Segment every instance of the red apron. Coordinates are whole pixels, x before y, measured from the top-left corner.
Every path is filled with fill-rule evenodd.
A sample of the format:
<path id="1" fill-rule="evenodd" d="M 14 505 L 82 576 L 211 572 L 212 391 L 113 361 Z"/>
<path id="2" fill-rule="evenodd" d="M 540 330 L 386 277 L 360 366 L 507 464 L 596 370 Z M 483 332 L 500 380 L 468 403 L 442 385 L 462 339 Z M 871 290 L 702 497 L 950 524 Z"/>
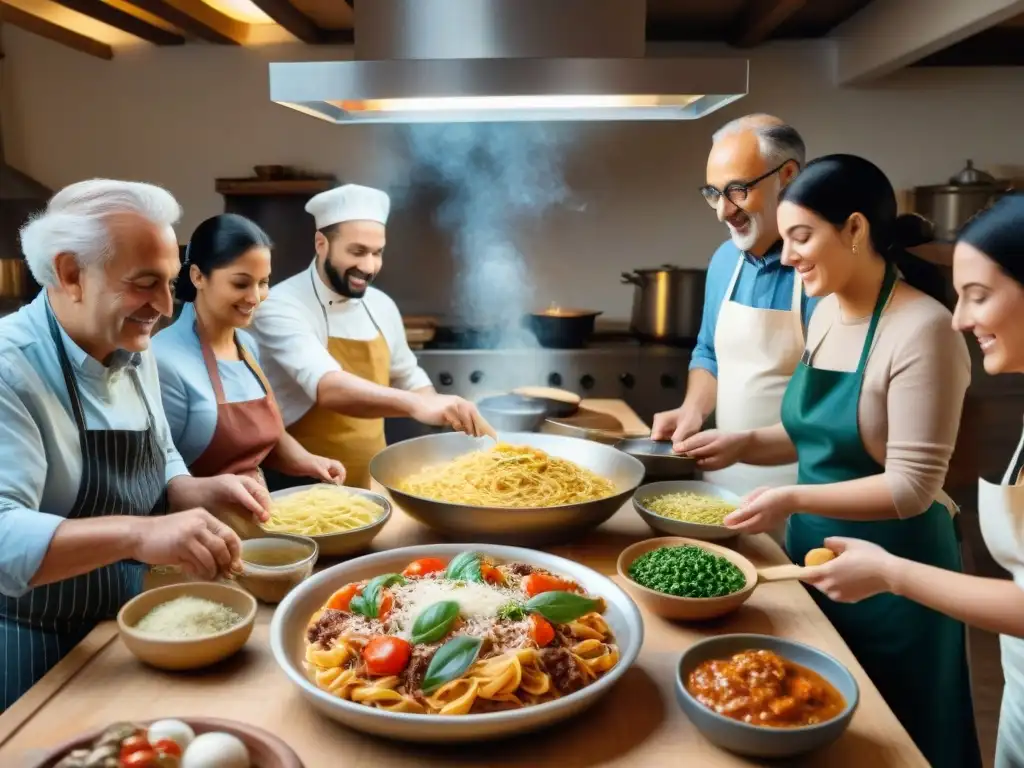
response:
<path id="1" fill-rule="evenodd" d="M 262 481 L 260 465 L 266 457 L 276 446 L 284 431 L 283 421 L 269 385 L 261 369 L 245 347 L 235 339 L 240 358 L 259 381 L 266 394 L 263 398 L 250 401 L 227 403 L 215 356 L 197 321 L 196 328 L 205 364 L 216 396 L 217 418 L 214 434 L 206 450 L 189 468 L 193 476 L 208 477 L 223 474 L 247 475 Z"/>

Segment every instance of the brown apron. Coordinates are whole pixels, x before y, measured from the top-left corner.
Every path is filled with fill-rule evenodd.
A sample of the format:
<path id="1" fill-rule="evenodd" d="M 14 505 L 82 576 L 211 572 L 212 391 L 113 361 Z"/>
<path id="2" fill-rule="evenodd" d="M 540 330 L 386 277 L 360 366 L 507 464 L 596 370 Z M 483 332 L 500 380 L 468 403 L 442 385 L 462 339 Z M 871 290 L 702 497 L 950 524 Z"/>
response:
<path id="1" fill-rule="evenodd" d="M 205 364 L 216 395 L 217 419 L 214 434 L 205 451 L 188 469 L 196 477 L 207 477 L 223 474 L 240 474 L 263 480 L 259 465 L 277 445 L 284 431 L 284 425 L 270 387 L 261 369 L 245 347 L 235 339 L 240 358 L 259 381 L 266 394 L 263 398 L 250 401 L 227 403 L 215 356 L 197 321 L 196 328 Z"/>
<path id="2" fill-rule="evenodd" d="M 371 459 L 386 446 L 383 418 L 361 418 L 343 415 L 315 405 L 306 414 L 288 428 L 289 433 L 312 454 L 339 460 L 346 468 L 346 485 L 366 489 L 370 487 L 369 464 Z M 370 340 L 356 340 L 330 337 L 326 311 L 321 303 L 325 322 L 328 326 L 327 351 L 344 371 L 384 387 L 390 386 L 390 351 L 386 340 L 365 304 L 363 306 L 377 330 L 377 336 Z"/>

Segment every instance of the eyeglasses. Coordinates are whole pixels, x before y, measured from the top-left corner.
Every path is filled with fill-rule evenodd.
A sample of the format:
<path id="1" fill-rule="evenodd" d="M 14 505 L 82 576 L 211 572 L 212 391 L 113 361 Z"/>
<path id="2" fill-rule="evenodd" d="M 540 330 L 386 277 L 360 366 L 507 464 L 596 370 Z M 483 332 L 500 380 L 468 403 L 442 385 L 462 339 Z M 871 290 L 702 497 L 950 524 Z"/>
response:
<path id="1" fill-rule="evenodd" d="M 726 197 L 729 201 L 738 206 L 746 200 L 750 190 L 762 181 L 768 178 L 782 169 L 788 162 L 797 162 L 791 159 L 785 161 L 765 174 L 746 182 L 734 182 L 727 185 L 725 189 L 721 190 L 711 185 L 707 185 L 700 188 L 700 192 L 711 207 L 717 208 L 721 198 Z"/>

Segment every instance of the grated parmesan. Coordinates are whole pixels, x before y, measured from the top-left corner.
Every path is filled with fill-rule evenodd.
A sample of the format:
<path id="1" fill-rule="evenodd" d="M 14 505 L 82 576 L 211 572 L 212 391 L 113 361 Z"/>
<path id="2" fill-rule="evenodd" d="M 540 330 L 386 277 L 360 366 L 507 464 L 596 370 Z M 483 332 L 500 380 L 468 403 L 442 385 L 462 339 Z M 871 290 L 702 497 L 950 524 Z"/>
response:
<path id="1" fill-rule="evenodd" d="M 230 629 L 241 621 L 242 617 L 230 608 L 217 602 L 190 596 L 182 596 L 156 606 L 139 621 L 134 627 L 137 631 L 165 639 L 187 639 L 211 635 Z"/>
<path id="2" fill-rule="evenodd" d="M 405 585 L 390 588 L 395 601 L 395 606 L 389 619 L 400 628 L 400 635 L 407 638 L 411 635 L 412 626 L 419 614 L 433 604 L 444 601 L 456 601 L 460 607 L 460 614 L 465 620 L 484 619 L 493 619 L 501 607 L 513 600 L 522 601 L 524 596 L 521 591 L 495 585 L 473 582 L 460 582 L 437 579 L 419 579 Z"/>

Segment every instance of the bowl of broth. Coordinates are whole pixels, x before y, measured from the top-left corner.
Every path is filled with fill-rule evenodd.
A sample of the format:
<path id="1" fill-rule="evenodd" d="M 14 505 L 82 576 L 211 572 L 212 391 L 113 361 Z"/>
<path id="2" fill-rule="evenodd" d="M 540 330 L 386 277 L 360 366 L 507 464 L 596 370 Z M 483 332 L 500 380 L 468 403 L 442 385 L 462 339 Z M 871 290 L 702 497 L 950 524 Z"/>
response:
<path id="1" fill-rule="evenodd" d="M 859 703 L 859 688 L 851 672 L 837 659 L 809 645 L 779 637 L 753 634 L 732 634 L 707 638 L 694 644 L 683 653 L 677 669 L 676 694 L 681 708 L 705 738 L 721 748 L 744 756 L 758 758 L 790 758 L 822 748 L 841 737 L 848 726 Z M 756 696 L 750 694 L 753 688 L 758 688 Z"/>
<path id="2" fill-rule="evenodd" d="M 319 555 L 319 549 L 315 540 L 309 537 L 291 534 L 277 533 L 243 541 L 241 549 L 242 570 L 236 577 L 238 584 L 260 601 L 269 604 L 279 603 L 292 589 L 311 575 Z"/>

